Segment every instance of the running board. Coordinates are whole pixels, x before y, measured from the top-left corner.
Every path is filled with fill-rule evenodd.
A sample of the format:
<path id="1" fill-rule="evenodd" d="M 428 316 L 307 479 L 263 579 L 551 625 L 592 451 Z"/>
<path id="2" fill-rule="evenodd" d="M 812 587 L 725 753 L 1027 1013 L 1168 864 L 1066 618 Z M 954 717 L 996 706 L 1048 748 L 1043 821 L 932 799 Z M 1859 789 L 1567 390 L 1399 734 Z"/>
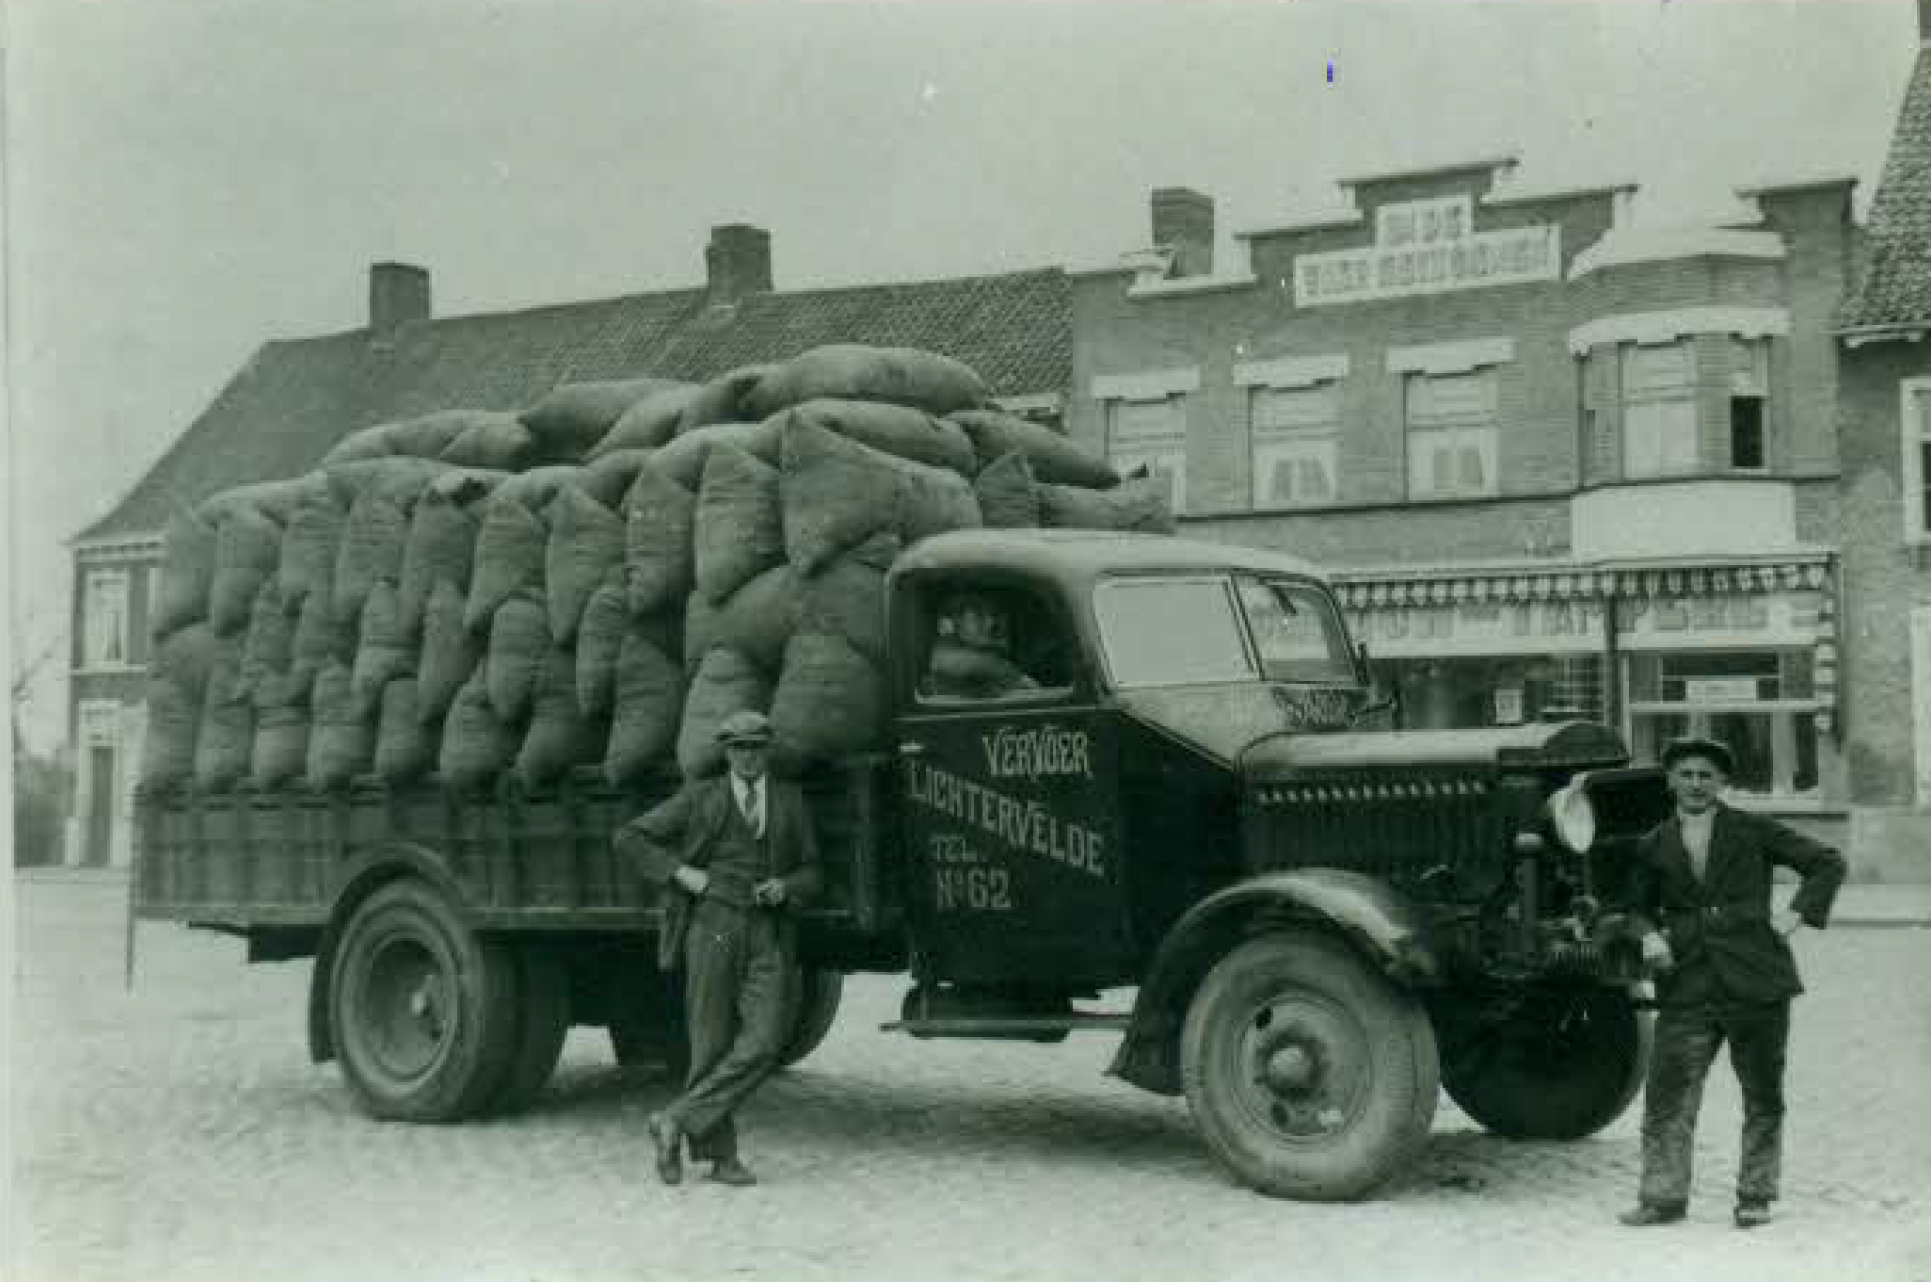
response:
<path id="1" fill-rule="evenodd" d="M 899 1020 L 881 1024 L 881 1031 L 896 1031 L 924 1037 L 954 1037 L 963 1038 L 1045 1034 L 1075 1031 L 1123 1031 L 1131 1025 L 1130 1014 L 1076 1013 L 1070 1015 L 998 1017 L 961 1017 Z"/>

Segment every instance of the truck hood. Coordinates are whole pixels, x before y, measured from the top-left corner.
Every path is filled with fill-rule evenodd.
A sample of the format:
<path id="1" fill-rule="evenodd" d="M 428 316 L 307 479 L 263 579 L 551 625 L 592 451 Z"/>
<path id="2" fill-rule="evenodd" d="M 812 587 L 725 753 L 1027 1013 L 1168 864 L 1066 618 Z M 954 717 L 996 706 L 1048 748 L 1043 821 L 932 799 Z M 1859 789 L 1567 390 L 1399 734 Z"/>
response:
<path id="1" fill-rule="evenodd" d="M 1123 712 L 1229 767 L 1241 766 L 1252 781 L 1274 781 L 1307 772 L 1407 765 L 1513 766 L 1530 769 L 1615 766 L 1626 763 L 1629 755 L 1619 736 L 1610 728 L 1591 722 L 1538 723 L 1495 729 L 1408 731 L 1353 731 L 1346 729 L 1353 712 L 1366 698 L 1359 690 L 1242 683 L 1123 691 L 1116 697 Z"/>

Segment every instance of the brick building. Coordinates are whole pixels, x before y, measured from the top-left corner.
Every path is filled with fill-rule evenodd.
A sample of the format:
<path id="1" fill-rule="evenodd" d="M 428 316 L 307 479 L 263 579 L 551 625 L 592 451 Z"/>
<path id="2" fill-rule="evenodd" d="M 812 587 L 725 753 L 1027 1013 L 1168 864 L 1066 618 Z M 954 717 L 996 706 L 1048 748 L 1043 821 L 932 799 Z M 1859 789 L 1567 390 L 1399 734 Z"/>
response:
<path id="1" fill-rule="evenodd" d="M 1931 59 L 1921 44 L 1872 206 L 1854 283 L 1839 313 L 1842 474 L 1842 554 L 1845 571 L 1845 743 L 1857 849 L 1878 852 L 1888 862 L 1909 864 L 1907 852 L 1918 852 L 1921 868 L 1931 853 L 1931 341 L 1931 133 Z M 1920 0 L 1920 34 L 1931 37 L 1931 0 Z"/>
<path id="2" fill-rule="evenodd" d="M 702 380 L 743 365 L 780 360 L 820 344 L 844 342 L 923 347 L 951 354 L 979 370 L 1006 409 L 1057 423 L 1069 382 L 1069 282 L 1058 269 L 935 281 L 802 291 L 774 291 L 769 234 L 759 228 L 737 225 L 712 229 L 704 286 L 504 313 L 434 318 L 428 272 L 405 264 L 378 264 L 370 269 L 369 324 L 351 332 L 265 344 L 130 492 L 75 539 L 69 732 L 76 759 L 76 794 L 65 857 L 69 863 L 122 863 L 129 857 L 130 799 L 145 726 L 145 668 L 149 657 L 148 601 L 156 583 L 162 532 L 177 502 L 191 504 L 231 485 L 300 474 L 351 430 L 452 407 L 507 410 L 530 404 L 558 383 L 641 376 Z"/>
<path id="3" fill-rule="evenodd" d="M 1743 800 L 1842 832 L 1850 791 L 1837 676 L 1840 558 L 1835 321 L 1856 243 L 1849 177 L 1738 190 L 1754 217 L 1730 226 L 1657 231 L 1627 225 L 1632 184 L 1538 192 L 1515 180 L 1506 155 L 1428 170 L 1348 177 L 1332 214 L 1237 233 L 1238 262 L 1215 270 L 1212 202 L 1183 188 L 1152 195 L 1153 248 L 1110 267 L 1074 272 L 1072 434 L 1120 462 L 1168 473 L 1188 534 L 1297 552 L 1337 569 L 1356 630 L 1401 692 L 1411 727 L 1505 724 L 1569 708 L 1621 727 L 1641 758 L 1686 729 L 1716 732 L 1739 746 Z"/>

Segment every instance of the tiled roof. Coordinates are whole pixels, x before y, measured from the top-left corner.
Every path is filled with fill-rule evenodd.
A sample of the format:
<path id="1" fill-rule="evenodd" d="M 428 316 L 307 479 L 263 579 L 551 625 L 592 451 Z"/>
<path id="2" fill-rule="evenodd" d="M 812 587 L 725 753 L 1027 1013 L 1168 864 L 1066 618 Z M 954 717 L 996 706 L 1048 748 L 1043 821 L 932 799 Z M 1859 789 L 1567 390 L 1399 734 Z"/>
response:
<path id="1" fill-rule="evenodd" d="M 1931 58 L 1921 48 L 1907 89 L 1869 217 L 1866 237 L 1854 284 L 1839 312 L 1838 329 L 1853 330 L 1917 323 L 1931 323 Z"/>
<path id="2" fill-rule="evenodd" d="M 177 501 L 190 504 L 231 485 L 301 473 L 347 433 L 369 425 L 447 408 L 515 409 L 530 404 L 558 383 L 650 375 L 700 381 L 741 365 L 780 360 L 834 341 L 919 347 L 951 354 L 979 371 L 997 396 L 1068 389 L 1071 377 L 1070 288 L 1064 273 L 1049 269 L 992 276 L 747 296 L 736 308 L 710 308 L 701 289 L 638 295 L 537 309 L 412 322 L 380 334 L 365 330 L 265 344 L 121 502 L 77 537 L 87 541 L 155 532 L 164 527 Z"/>

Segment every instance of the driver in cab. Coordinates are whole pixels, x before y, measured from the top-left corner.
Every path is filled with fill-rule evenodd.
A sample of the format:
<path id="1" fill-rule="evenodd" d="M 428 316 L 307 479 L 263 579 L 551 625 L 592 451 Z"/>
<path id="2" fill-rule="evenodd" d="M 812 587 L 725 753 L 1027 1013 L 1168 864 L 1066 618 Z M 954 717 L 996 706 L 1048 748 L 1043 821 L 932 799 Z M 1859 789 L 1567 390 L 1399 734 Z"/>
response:
<path id="1" fill-rule="evenodd" d="M 921 693 L 927 697 L 964 700 L 990 700 L 1039 689 L 1041 685 L 1010 659 L 1011 629 L 1006 612 L 989 596 L 981 592 L 961 592 L 951 597 L 941 611 Z"/>

